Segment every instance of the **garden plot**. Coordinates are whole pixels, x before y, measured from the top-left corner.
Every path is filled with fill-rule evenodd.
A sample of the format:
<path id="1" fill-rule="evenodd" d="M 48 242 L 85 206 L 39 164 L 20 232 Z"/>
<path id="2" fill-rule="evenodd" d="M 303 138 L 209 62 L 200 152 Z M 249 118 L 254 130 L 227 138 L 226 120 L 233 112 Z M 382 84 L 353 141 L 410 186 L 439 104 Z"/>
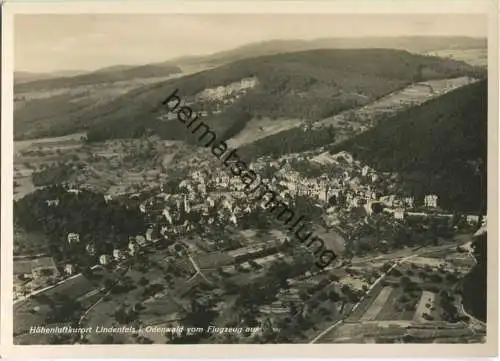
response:
<path id="1" fill-rule="evenodd" d="M 425 315 L 429 315 L 431 312 L 432 307 L 433 309 L 435 298 L 435 293 L 428 291 L 423 291 L 418 304 L 416 310 L 414 317 L 414 320 L 418 322 L 427 322 L 428 320 Z"/>
<path id="2" fill-rule="evenodd" d="M 365 313 L 361 316 L 360 321 L 371 321 L 375 319 L 386 303 L 391 295 L 393 291 L 393 287 L 388 286 L 383 288 Z"/>

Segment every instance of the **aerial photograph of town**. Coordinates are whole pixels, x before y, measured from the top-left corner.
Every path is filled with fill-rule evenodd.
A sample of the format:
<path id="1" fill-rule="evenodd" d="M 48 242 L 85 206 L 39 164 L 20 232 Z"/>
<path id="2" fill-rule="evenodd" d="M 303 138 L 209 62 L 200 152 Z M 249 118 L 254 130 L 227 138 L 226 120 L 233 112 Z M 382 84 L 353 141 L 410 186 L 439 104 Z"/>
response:
<path id="1" fill-rule="evenodd" d="M 437 344 L 486 343 L 487 181 L 487 22 L 483 15 L 463 14 L 384 15 L 308 14 L 16 14 L 14 25 L 13 304 L 13 341 L 15 345 L 201 344 Z"/>

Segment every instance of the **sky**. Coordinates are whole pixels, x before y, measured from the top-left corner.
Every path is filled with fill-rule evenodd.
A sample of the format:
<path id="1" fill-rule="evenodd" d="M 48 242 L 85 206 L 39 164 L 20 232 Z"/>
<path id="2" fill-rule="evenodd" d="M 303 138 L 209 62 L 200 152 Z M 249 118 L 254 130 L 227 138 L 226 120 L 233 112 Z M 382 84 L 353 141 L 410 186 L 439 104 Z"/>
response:
<path id="1" fill-rule="evenodd" d="M 310 39 L 330 37 L 398 36 L 462 36 L 487 37 L 487 24 L 484 16 L 468 14 L 445 15 L 419 14 L 404 15 L 398 14 L 365 15 L 333 14 L 304 15 L 298 14 L 226 15 L 212 14 L 200 15 L 96 14 L 24 14 L 14 16 L 14 67 L 16 71 L 47 72 L 70 70 L 92 70 L 108 66 L 142 64 L 164 61 L 186 55 L 202 55 L 230 49 L 249 43 L 277 39 Z"/>

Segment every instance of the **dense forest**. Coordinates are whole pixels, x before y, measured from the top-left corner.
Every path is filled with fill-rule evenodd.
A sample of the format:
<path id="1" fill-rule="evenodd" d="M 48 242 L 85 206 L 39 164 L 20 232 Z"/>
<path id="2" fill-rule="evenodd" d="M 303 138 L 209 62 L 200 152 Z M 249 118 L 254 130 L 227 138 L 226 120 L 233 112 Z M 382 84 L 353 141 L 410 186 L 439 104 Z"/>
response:
<path id="1" fill-rule="evenodd" d="M 463 300 L 466 310 L 479 319 L 486 322 L 487 314 L 487 234 L 485 233 L 479 236 L 478 236 L 474 243 L 474 255 L 477 261 L 477 263 L 468 275 L 464 278 L 463 290 L 464 298 Z"/>
<path id="2" fill-rule="evenodd" d="M 425 194 L 434 193 L 439 194 L 439 203 L 443 208 L 466 212 L 486 211 L 486 189 L 487 123 L 487 81 L 485 80 L 451 92 L 441 97 L 382 121 L 374 128 L 354 138 L 330 148 L 332 154 L 345 149 L 361 161 L 380 171 L 396 172 L 400 174 L 402 191 L 413 195 L 418 199 L 422 199 Z"/>
<path id="3" fill-rule="evenodd" d="M 49 236 L 51 254 L 56 254 L 56 258 L 68 260 L 73 258 L 75 263 L 79 264 L 78 258 L 86 255 L 85 246 L 92 242 L 95 246 L 96 254 L 109 253 L 115 248 L 125 248 L 128 243 L 128 237 L 144 233 L 147 228 L 142 216 L 137 209 L 128 209 L 120 203 L 113 201 L 105 202 L 103 195 L 85 190 L 81 190 L 79 194 L 68 192 L 65 187 L 59 185 L 37 190 L 14 203 L 14 222 L 16 227 L 20 227 L 27 232 L 37 232 Z M 80 243 L 68 246 L 67 238 L 68 233 L 80 233 Z M 59 204 L 50 206 L 45 201 L 59 199 Z"/>
<path id="4" fill-rule="evenodd" d="M 302 127 L 295 127 L 269 136 L 258 140 L 245 146 L 240 149 L 240 154 L 247 159 L 252 159 L 261 156 L 268 155 L 276 157 L 286 154 L 304 152 L 316 148 L 331 144 L 335 141 L 335 131 L 333 127 L 317 129 L 305 129 Z"/>
<path id="5" fill-rule="evenodd" d="M 180 97 L 186 100 L 205 89 L 233 83 L 245 78 L 258 78 L 259 84 L 232 104 L 224 105 L 222 114 L 207 117 L 204 121 L 220 134 L 227 132 L 233 133 L 243 127 L 237 124 L 249 117 L 287 118 L 315 120 L 330 116 L 343 110 L 364 104 L 416 81 L 467 75 L 474 76 L 484 72 L 462 62 L 434 57 L 411 54 L 405 51 L 384 49 L 338 49 L 334 50 L 316 50 L 259 57 L 241 60 L 212 69 L 135 89 L 110 101 L 71 116 L 67 120 L 76 130 L 89 130 L 89 140 L 136 137 L 146 130 L 159 133 L 168 139 L 184 139 L 185 135 L 174 125 L 175 121 L 161 122 L 156 119 L 164 110 L 161 104 L 169 94 L 178 88 Z M 200 104 L 193 104 L 192 109 L 200 111 Z"/>

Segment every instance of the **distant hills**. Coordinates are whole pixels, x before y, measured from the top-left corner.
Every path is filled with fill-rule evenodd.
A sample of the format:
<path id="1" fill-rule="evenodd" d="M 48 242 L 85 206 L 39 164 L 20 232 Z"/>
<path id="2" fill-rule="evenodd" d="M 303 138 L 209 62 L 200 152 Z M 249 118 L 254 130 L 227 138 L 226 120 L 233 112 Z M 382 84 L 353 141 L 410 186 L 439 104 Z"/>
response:
<path id="1" fill-rule="evenodd" d="M 162 62 L 145 65 L 119 65 L 107 67 L 92 72 L 76 71 L 60 71 L 52 73 L 32 73 L 20 71 L 16 71 L 14 75 L 15 84 L 20 83 L 35 82 L 15 89 L 19 92 L 40 89 L 49 87 L 54 88 L 66 85 L 68 80 L 60 79 L 80 75 L 89 75 L 89 77 L 78 78 L 76 82 L 83 81 L 84 85 L 88 83 L 85 79 L 89 79 L 98 74 L 110 73 L 110 80 L 114 76 L 122 80 L 127 76 L 149 77 L 157 71 L 162 71 L 171 67 L 178 67 L 183 70 L 195 68 L 204 68 L 216 66 L 246 58 L 318 49 L 350 49 L 379 48 L 404 50 L 414 53 L 422 53 L 443 50 L 487 49 L 487 38 L 455 37 L 424 37 L 414 36 L 412 37 L 369 37 L 337 38 L 324 38 L 309 40 L 303 40 L 291 39 L 266 41 L 248 44 L 232 49 L 215 53 L 210 55 L 194 56 L 185 56 Z M 48 80 L 52 81 L 40 82 L 38 80 Z"/>
<path id="2" fill-rule="evenodd" d="M 365 104 L 416 81 L 454 77 L 465 75 L 478 76 L 483 72 L 462 62 L 412 54 L 405 51 L 385 49 L 331 49 L 280 54 L 240 60 L 209 70 L 136 89 L 84 114 L 84 119 L 72 119 L 72 123 L 81 127 L 89 126 L 89 139 L 98 140 L 141 136 L 148 129 L 164 138 L 176 140 L 185 139 L 186 131 L 175 121 L 158 122 L 158 114 L 163 111 L 160 104 L 174 89 L 179 89 L 180 96 L 187 100 L 203 90 L 239 81 L 245 78 L 256 78 L 260 83 L 232 104 L 224 105 L 222 113 L 204 119 L 220 134 L 224 134 L 227 138 L 235 135 L 244 128 L 246 121 L 255 117 L 286 118 L 317 120 L 330 116 L 340 111 Z M 197 110 L 206 105 L 196 101 L 192 108 Z"/>
<path id="3" fill-rule="evenodd" d="M 17 85 L 17 83 L 23 83 L 35 81 L 45 79 L 60 77 L 70 77 L 78 75 L 85 73 L 85 71 L 71 70 L 64 71 L 59 71 L 51 73 L 37 73 L 21 71 L 14 71 L 14 81 Z"/>
<path id="4" fill-rule="evenodd" d="M 235 61 L 250 57 L 255 57 L 282 53 L 303 51 L 317 49 L 350 49 L 377 48 L 405 50 L 414 53 L 421 53 L 445 49 L 449 50 L 468 49 L 485 49 L 487 46 L 487 38 L 459 37 L 439 37 L 410 36 L 408 37 L 361 37 L 339 38 L 324 38 L 309 40 L 274 40 L 255 43 L 250 44 L 226 51 L 219 52 L 208 56 L 188 57 L 179 58 L 172 61 L 182 66 L 204 63 L 214 65 Z"/>
<path id="5" fill-rule="evenodd" d="M 75 75 L 70 75 L 55 77 L 50 77 L 43 75 L 38 75 L 39 79 L 36 79 L 29 82 L 17 82 L 14 86 L 14 92 L 16 93 L 49 89 L 64 88 L 68 88 L 85 85 L 90 85 L 127 80 L 135 78 L 145 78 L 162 77 L 182 72 L 179 67 L 171 64 L 151 64 L 140 66 L 115 66 L 101 69 L 93 72 Z M 16 73 L 14 78 L 26 77 L 30 77 L 25 73 Z"/>
<path id="6" fill-rule="evenodd" d="M 142 65 L 117 65 L 85 73 L 77 71 L 62 71 L 50 74 L 39 74 L 23 72 L 14 72 L 15 114 L 15 139 L 27 139 L 68 134 L 88 129 L 98 123 L 106 123 L 112 115 L 121 116 L 119 110 L 113 111 L 112 107 L 121 108 L 121 102 L 127 103 L 124 107 L 130 109 L 133 96 L 146 97 L 152 88 L 143 85 L 158 83 L 158 91 L 164 92 L 162 82 L 169 78 L 182 76 L 187 79 L 177 84 L 184 89 L 192 82 L 199 82 L 199 88 L 237 78 L 239 74 L 264 73 L 263 79 L 275 71 L 276 75 L 252 95 L 258 97 L 256 105 L 261 106 L 267 102 L 267 109 L 275 104 L 280 89 L 276 88 L 273 97 L 262 99 L 266 92 L 261 88 L 278 82 L 289 89 L 304 88 L 299 82 L 310 81 L 317 83 L 301 92 L 311 98 L 318 96 L 318 105 L 314 105 L 311 113 L 316 117 L 358 104 L 362 98 L 366 100 L 409 81 L 406 75 L 398 79 L 398 75 L 386 77 L 382 73 L 368 75 L 375 68 L 382 69 L 381 59 L 363 59 L 365 63 L 375 62 L 373 69 L 364 64 L 365 74 L 354 74 L 362 59 L 358 59 L 351 68 L 343 66 L 340 58 L 333 64 L 309 62 L 306 66 L 304 58 L 289 61 L 281 67 L 279 63 L 281 56 L 289 57 L 286 53 L 297 52 L 304 53 L 313 49 L 351 49 L 353 59 L 356 52 L 377 48 L 383 52 L 390 48 L 419 53 L 447 49 L 486 49 L 486 39 L 461 37 L 394 37 L 382 38 L 372 37 L 368 38 L 333 38 L 310 40 L 275 40 L 251 44 L 206 56 L 189 56 L 158 63 Z M 244 123 L 232 120 L 224 121 L 228 117 L 248 120 L 249 115 L 235 107 L 235 111 L 227 111 L 212 121 L 229 125 L 228 136 L 244 128 Z M 311 105 L 309 100 L 300 100 L 300 89 L 294 97 L 297 101 L 289 102 L 290 96 L 283 98 L 287 103 L 281 107 L 291 107 L 291 112 L 301 115 L 302 111 L 296 109 Z M 345 81 L 350 77 L 352 85 L 373 88 L 372 96 L 358 93 Z M 343 71 L 342 82 L 335 86 L 331 86 L 331 81 L 321 76 L 336 77 Z M 142 119 L 146 128 L 151 127 L 150 114 L 134 114 Z M 460 66 L 470 72 L 463 64 L 447 62 L 448 72 L 453 68 L 459 73 Z M 386 60 L 392 65 L 399 61 L 394 52 Z M 424 74 L 424 78 L 446 76 L 441 70 L 434 74 Z M 252 97 L 248 97 L 242 101 L 244 108 L 251 107 Z M 405 69 L 400 64 L 396 67 L 403 71 L 410 70 L 412 77 L 417 73 L 414 69 Z M 131 93 L 129 98 L 119 96 L 133 89 L 136 93 Z M 99 111 L 106 116 L 104 122 L 99 121 Z M 321 84 L 327 82 L 330 89 L 325 92 Z M 325 105 L 327 98 L 333 96 L 335 101 Z M 289 85 L 283 85 L 284 79 L 292 79 Z M 411 55 L 400 52 L 404 58 L 410 59 Z M 196 76 L 185 76 L 197 72 L 201 74 Z M 277 114 L 288 113 L 278 109 Z M 342 99 L 343 87 L 347 89 Z M 170 137 L 177 138 L 174 131 Z M 322 53 L 317 53 L 312 57 L 317 57 Z M 334 68 L 339 66 L 336 75 Z M 258 112 L 251 110 L 250 115 Z M 213 82 L 208 79 L 215 76 Z M 255 66 L 256 72 L 250 71 Z M 366 76 L 373 76 L 370 81 Z M 318 64 L 321 68 L 314 69 Z M 349 61 L 347 56 L 343 61 Z M 440 61 L 435 59 L 435 65 Z"/>
<path id="7" fill-rule="evenodd" d="M 350 152 L 356 158 L 380 171 L 397 172 L 401 175 L 401 191 L 415 196 L 419 199 L 423 198 L 424 194 L 435 193 L 439 195 L 439 203 L 445 208 L 468 212 L 486 212 L 486 168 L 481 166 L 487 164 L 487 80 L 460 88 L 417 107 L 412 108 L 380 123 L 370 130 L 332 148 L 332 152 L 343 150 Z"/>

